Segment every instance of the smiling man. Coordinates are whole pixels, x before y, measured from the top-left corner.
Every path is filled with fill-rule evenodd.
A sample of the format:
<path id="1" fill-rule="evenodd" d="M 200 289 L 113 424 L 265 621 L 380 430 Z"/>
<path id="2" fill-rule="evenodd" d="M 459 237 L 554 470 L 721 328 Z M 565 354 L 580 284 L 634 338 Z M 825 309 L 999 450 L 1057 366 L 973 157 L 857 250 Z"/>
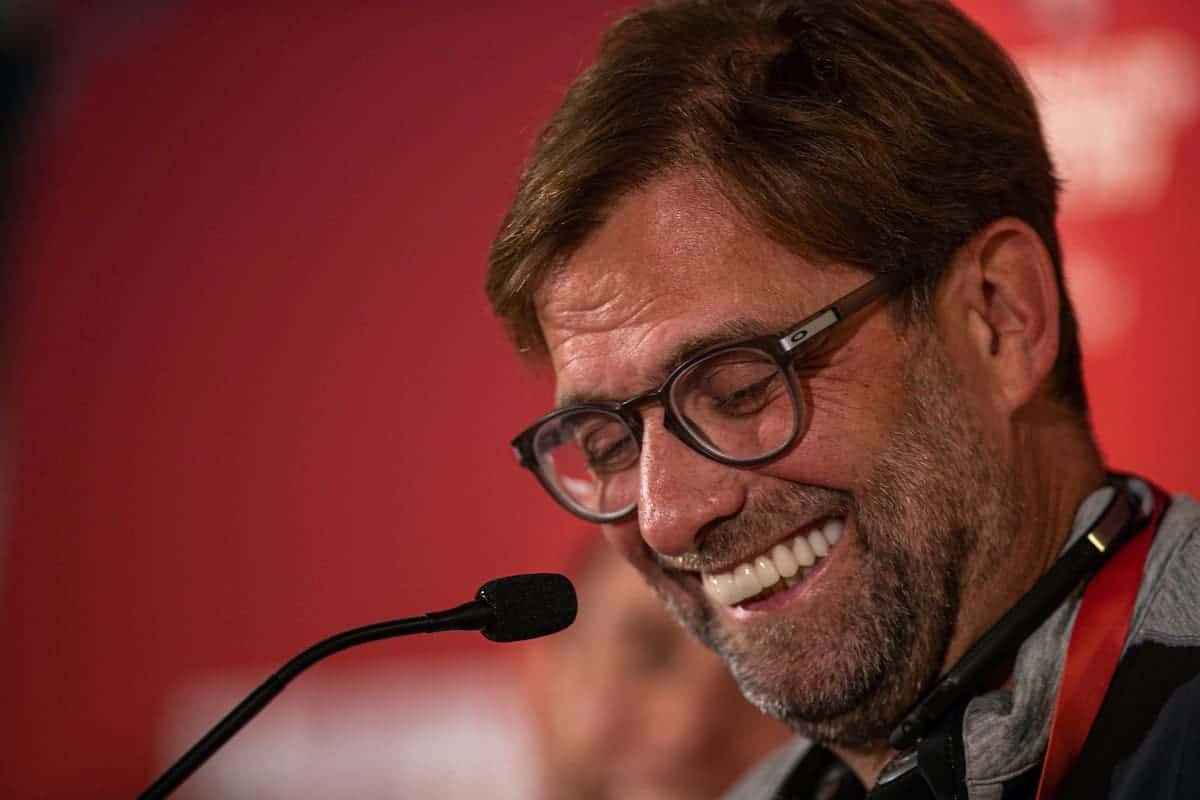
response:
<path id="1" fill-rule="evenodd" d="M 1187 497 L 1172 500 L 1144 480 L 1107 473 L 1089 429 L 1074 315 L 1065 290 L 1055 223 L 1057 186 L 1030 93 L 1002 50 L 952 6 L 927 0 L 680 2 L 649 6 L 614 25 L 595 64 L 577 80 L 539 141 L 492 253 L 488 295 L 520 348 L 549 359 L 557 379 L 558 407 L 513 440 L 520 459 L 564 508 L 600 525 L 684 624 L 724 658 L 748 699 L 820 745 L 784 754 L 746 782 L 739 797 L 956 797 L 1183 797 L 1200 790 L 1192 715 L 1200 704 L 1198 508 Z"/>

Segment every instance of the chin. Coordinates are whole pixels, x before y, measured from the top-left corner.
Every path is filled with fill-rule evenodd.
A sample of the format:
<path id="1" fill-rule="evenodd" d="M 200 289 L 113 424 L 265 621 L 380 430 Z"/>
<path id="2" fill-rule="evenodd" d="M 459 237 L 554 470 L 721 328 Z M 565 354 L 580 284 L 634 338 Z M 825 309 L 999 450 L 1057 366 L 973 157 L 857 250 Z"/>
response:
<path id="1" fill-rule="evenodd" d="M 878 592 L 876 598 L 845 604 L 811 621 L 788 619 L 737 637 L 719 636 L 717 645 L 744 695 L 761 711 L 784 722 L 795 731 L 823 744 L 850 747 L 867 747 L 884 742 L 895 724 L 936 678 L 953 632 L 953 615 L 931 613 L 927 617 L 895 601 L 892 592 Z"/>

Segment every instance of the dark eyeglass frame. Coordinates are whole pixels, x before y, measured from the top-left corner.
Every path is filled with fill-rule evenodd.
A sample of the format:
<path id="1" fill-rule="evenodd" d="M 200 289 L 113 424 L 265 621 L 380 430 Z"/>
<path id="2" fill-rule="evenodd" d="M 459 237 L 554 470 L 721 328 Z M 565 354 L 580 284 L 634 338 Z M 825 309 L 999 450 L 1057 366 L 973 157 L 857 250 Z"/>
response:
<path id="1" fill-rule="evenodd" d="M 591 512 L 564 497 L 554 481 L 544 473 L 534 449 L 534 441 L 542 427 L 565 415 L 589 411 L 615 415 L 629 428 L 640 451 L 644 428 L 641 407 L 657 402 L 664 410 L 663 426 L 692 450 L 716 462 L 730 466 L 753 467 L 770 461 L 791 447 L 801 434 L 803 411 L 796 377 L 790 365 L 804 346 L 881 297 L 892 294 L 907 283 L 904 276 L 885 272 L 798 322 L 776 333 L 718 344 L 698 352 L 675 367 L 659 387 L 643 392 L 622 401 L 581 403 L 556 409 L 541 417 L 515 437 L 511 442 L 518 464 L 531 471 L 551 496 L 568 511 L 590 522 L 599 523 L 614 522 L 634 513 L 636 503 L 625 509 L 610 513 Z M 727 456 L 697 437 L 681 420 L 671 400 L 674 383 L 698 363 L 723 352 L 738 349 L 756 350 L 771 357 L 786 378 L 794 415 L 792 432 L 786 441 L 764 455 L 746 459 Z"/>

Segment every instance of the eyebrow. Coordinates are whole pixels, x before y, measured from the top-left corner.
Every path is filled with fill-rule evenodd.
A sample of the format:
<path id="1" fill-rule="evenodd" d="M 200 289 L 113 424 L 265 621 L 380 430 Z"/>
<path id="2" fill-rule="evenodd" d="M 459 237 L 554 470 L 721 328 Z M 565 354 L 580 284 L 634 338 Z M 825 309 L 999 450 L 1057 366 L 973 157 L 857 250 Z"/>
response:
<path id="1" fill-rule="evenodd" d="M 649 386 L 659 386 L 673 370 L 697 354 L 713 347 L 775 332 L 775 328 L 760 320 L 741 317 L 723 321 L 707 332 L 684 338 L 671 349 L 652 373 L 652 379 L 648 382 Z M 586 403 L 620 402 L 627 397 L 615 397 L 601 393 L 582 391 L 565 395 L 556 403 L 556 408 L 563 408 Z"/>

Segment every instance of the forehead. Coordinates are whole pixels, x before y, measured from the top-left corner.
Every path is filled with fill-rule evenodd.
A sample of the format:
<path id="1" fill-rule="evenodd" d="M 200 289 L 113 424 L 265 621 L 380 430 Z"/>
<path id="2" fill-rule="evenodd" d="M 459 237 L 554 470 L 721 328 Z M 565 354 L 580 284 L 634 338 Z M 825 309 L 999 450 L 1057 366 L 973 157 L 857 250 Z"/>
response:
<path id="1" fill-rule="evenodd" d="M 698 177 L 683 175 L 666 178 L 626 197 L 597 231 L 570 258 L 559 273 L 540 288 L 536 296 L 538 315 L 558 381 L 559 396 L 581 393 L 620 398 L 658 383 L 670 357 L 684 343 L 717 337 L 733 328 L 770 332 L 796 321 L 828 299 L 829 270 L 814 266 L 753 229 L 718 192 Z"/>

